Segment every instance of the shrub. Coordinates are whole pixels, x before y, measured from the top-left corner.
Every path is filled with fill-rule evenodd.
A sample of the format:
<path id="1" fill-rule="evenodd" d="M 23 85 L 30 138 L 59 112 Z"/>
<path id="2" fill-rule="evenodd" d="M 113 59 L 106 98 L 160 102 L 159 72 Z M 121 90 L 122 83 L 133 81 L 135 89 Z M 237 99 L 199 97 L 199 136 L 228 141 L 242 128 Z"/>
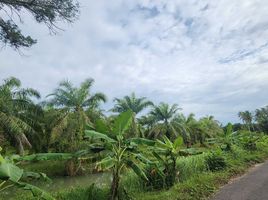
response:
<path id="1" fill-rule="evenodd" d="M 206 162 L 207 166 L 210 171 L 216 171 L 223 170 L 227 165 L 227 163 L 221 152 L 222 151 L 217 151 L 213 152 L 210 152 L 212 153 L 208 154 L 206 158 Z"/>

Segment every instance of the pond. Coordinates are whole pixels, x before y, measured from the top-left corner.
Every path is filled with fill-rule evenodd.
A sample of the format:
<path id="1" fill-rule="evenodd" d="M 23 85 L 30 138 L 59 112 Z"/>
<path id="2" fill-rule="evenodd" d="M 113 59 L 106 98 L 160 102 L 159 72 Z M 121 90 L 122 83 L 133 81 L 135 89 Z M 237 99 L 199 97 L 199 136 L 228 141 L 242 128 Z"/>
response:
<path id="1" fill-rule="evenodd" d="M 67 177 L 57 177 L 51 178 L 52 182 L 44 181 L 34 181 L 30 183 L 34 185 L 35 185 L 45 190 L 45 191 L 52 192 L 64 190 L 73 188 L 78 187 L 87 187 L 94 183 L 99 187 L 103 187 L 107 186 L 111 183 L 112 179 L 111 174 L 109 173 L 95 173 L 97 174 L 92 174 L 80 176 L 71 177 L 65 176 Z M 16 188 L 10 188 L 10 189 L 3 191 L 0 195 L 0 199 L 10 200 L 14 198 Z"/>

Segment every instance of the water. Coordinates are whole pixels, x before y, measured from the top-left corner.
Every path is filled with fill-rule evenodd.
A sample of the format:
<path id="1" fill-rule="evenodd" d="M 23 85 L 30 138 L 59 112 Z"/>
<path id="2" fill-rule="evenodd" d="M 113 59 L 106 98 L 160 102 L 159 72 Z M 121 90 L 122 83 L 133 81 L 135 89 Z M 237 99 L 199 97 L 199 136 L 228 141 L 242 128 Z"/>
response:
<path id="1" fill-rule="evenodd" d="M 98 174 L 93 174 L 80 176 L 70 177 L 57 177 L 51 178 L 52 182 L 42 181 L 32 181 L 31 184 L 35 185 L 45 190 L 45 191 L 52 192 L 64 190 L 79 187 L 88 187 L 93 183 L 97 184 L 95 185 L 101 187 L 109 186 L 112 180 L 111 174 L 107 173 L 96 173 Z M 16 192 L 17 188 L 13 187 L 0 193 L 0 200 L 2 196 L 6 200 L 11 200 L 14 195 Z"/>

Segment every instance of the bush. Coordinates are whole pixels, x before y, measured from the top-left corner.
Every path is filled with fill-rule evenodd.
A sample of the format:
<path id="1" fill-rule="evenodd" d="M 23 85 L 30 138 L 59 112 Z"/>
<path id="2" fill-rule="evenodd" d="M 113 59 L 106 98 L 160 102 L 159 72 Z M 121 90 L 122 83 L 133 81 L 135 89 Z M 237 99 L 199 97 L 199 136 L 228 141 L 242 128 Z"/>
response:
<path id="1" fill-rule="evenodd" d="M 223 170 L 225 167 L 226 169 L 227 163 L 224 157 L 223 156 L 221 151 L 214 151 L 216 152 L 211 152 L 211 153 L 207 155 L 206 159 L 206 163 L 208 168 L 208 170 L 212 171 L 216 171 Z"/>

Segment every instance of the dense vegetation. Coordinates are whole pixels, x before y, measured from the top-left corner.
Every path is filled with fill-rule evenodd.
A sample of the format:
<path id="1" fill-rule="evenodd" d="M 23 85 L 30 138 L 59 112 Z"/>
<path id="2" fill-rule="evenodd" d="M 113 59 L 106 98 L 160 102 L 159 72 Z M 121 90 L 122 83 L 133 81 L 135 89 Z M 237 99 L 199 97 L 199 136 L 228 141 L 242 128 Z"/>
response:
<path id="1" fill-rule="evenodd" d="M 93 79 L 84 80 L 78 88 L 68 81 L 62 81 L 54 91 L 41 101 L 39 92 L 31 88 L 22 88 L 19 79 L 12 77 L 5 80 L 0 87 L 0 144 L 1 148 L 0 161 L 0 198 L 6 199 L 6 192 L 17 186 L 18 190 L 25 189 L 17 193 L 19 199 L 112 199 L 202 199 L 207 197 L 234 175 L 241 173 L 251 164 L 262 161 L 268 157 L 268 107 L 258 109 L 254 112 L 245 111 L 237 113 L 244 124 L 228 124 L 224 126 L 211 116 L 206 116 L 198 119 L 192 114 L 184 116 L 177 104 L 170 105 L 163 102 L 157 105 L 144 97 L 138 97 L 133 93 L 128 96 L 114 99 L 115 105 L 110 111 L 111 115 L 104 114 L 100 104 L 107 102 L 107 97 L 102 93 L 92 93 Z M 56 176 L 82 176 L 93 173 L 109 173 L 112 179 L 106 186 L 100 187 L 95 184 L 49 193 L 34 185 L 33 179 L 48 179 L 45 173 L 52 178 Z M 18 198 L 13 195 L 13 199 Z M 32 195 L 26 190 L 31 191 Z"/>

